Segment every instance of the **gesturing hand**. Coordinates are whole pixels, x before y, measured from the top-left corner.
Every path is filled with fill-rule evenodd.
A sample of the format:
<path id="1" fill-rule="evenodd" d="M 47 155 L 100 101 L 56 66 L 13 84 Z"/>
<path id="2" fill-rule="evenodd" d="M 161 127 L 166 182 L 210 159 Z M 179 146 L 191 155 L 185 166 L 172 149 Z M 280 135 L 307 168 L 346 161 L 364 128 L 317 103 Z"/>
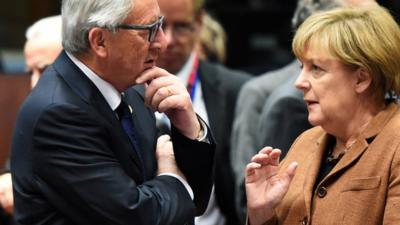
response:
<path id="1" fill-rule="evenodd" d="M 168 116 L 174 126 L 184 135 L 189 138 L 194 139 L 200 134 L 201 127 L 193 108 L 189 93 L 187 92 L 186 88 L 178 77 L 169 73 L 165 70 L 157 67 L 144 71 L 136 81 L 138 83 L 145 83 L 145 103 L 155 111 L 162 112 Z"/>
<path id="2" fill-rule="evenodd" d="M 293 162 L 286 170 L 285 172 L 278 174 L 279 159 L 281 152 L 279 149 L 273 149 L 270 147 L 265 147 L 257 154 L 252 158 L 251 163 L 248 164 L 246 168 L 246 173 L 245 180 L 247 200 L 247 207 L 249 219 L 252 225 L 262 224 L 272 217 L 276 206 L 278 205 L 288 191 L 289 185 L 295 173 L 297 162 Z"/>

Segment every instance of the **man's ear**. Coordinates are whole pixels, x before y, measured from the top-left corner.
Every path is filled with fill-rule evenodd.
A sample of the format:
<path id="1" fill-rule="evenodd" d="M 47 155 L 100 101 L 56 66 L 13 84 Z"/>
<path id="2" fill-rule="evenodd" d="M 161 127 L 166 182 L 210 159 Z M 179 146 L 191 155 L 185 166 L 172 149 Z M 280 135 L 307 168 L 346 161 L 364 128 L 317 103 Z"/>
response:
<path id="1" fill-rule="evenodd" d="M 372 82 L 372 75 L 364 68 L 358 68 L 356 72 L 356 78 L 355 89 L 357 93 L 362 93 L 364 92 L 371 86 Z"/>
<path id="2" fill-rule="evenodd" d="M 88 36 L 88 40 L 90 44 L 91 48 L 94 53 L 100 57 L 106 57 L 107 53 L 106 48 L 105 38 L 106 34 L 104 29 L 96 27 L 90 30 Z"/>

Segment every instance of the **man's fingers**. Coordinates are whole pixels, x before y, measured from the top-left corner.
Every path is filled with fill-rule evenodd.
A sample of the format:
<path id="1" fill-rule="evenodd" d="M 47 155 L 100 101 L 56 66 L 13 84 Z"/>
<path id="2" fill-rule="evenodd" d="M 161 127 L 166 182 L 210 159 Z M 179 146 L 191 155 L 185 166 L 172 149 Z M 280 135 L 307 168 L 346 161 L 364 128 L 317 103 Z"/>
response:
<path id="1" fill-rule="evenodd" d="M 169 140 L 170 142 L 170 136 L 168 135 L 161 135 L 157 140 L 157 148 L 162 148 Z"/>
<path id="2" fill-rule="evenodd" d="M 190 97 L 189 95 L 184 95 L 178 94 L 180 95 L 173 95 L 166 98 L 161 101 L 158 106 L 157 111 L 162 112 L 166 112 L 171 109 L 180 110 L 185 110 L 185 108 L 188 105 L 184 104 Z"/>
<path id="3" fill-rule="evenodd" d="M 146 70 L 136 79 L 136 83 L 138 84 L 149 83 L 154 79 L 158 78 L 159 77 L 171 75 L 170 73 L 163 69 L 158 67 L 153 67 L 153 68 Z"/>
<path id="4" fill-rule="evenodd" d="M 155 110 L 159 111 L 160 112 L 164 112 L 159 110 L 160 106 L 159 107 L 160 103 L 166 99 L 175 95 L 179 95 L 181 94 L 173 85 L 169 86 L 162 87 L 159 89 L 157 91 L 154 95 L 151 101 L 151 107 Z"/>
<path id="5" fill-rule="evenodd" d="M 150 105 L 154 96 L 159 89 L 168 86 L 173 85 L 175 81 L 174 81 L 172 77 L 169 77 L 165 76 L 153 80 L 149 83 L 145 83 L 147 84 L 147 86 L 145 90 L 145 103 L 149 105 Z"/>

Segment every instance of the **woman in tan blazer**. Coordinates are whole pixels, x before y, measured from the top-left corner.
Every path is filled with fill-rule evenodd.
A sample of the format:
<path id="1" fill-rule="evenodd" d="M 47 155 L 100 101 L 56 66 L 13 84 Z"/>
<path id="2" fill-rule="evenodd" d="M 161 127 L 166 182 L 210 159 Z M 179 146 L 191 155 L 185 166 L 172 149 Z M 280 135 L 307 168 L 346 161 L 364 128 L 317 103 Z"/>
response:
<path id="1" fill-rule="evenodd" d="M 309 113 L 308 119 L 315 127 L 303 133 L 297 139 L 283 162 L 279 164 L 280 150 L 266 147 L 253 157 L 246 169 L 246 187 L 248 216 L 250 225 L 267 224 L 277 224 L 288 225 L 303 224 L 326 225 L 359 225 L 400 224 L 400 112 L 395 96 L 400 95 L 400 29 L 387 10 L 374 4 L 370 7 L 361 9 L 349 8 L 337 9 L 312 15 L 300 26 L 293 40 L 293 51 L 302 64 L 302 70 L 294 85 L 304 92 L 304 97 Z"/>

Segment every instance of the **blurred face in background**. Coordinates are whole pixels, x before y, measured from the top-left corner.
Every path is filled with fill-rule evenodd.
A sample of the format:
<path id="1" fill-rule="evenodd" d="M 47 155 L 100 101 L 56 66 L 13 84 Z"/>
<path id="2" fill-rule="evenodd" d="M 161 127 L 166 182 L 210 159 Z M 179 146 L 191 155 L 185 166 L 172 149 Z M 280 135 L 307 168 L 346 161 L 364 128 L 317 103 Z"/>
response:
<path id="1" fill-rule="evenodd" d="M 32 38 L 26 42 L 24 50 L 25 63 L 28 71 L 31 76 L 31 87 L 33 88 L 36 84 L 40 76 L 47 66 L 53 63 L 57 57 L 60 53 L 62 49 L 61 43 L 47 40 L 43 38 Z"/>
<path id="2" fill-rule="evenodd" d="M 166 51 L 162 53 L 157 62 L 157 66 L 161 67 L 174 74 L 178 72 L 187 61 L 197 41 L 201 26 L 201 17 L 200 13 L 195 13 L 193 4 L 193 0 L 158 0 L 161 12 L 165 17 L 163 29 L 166 36 L 168 45 Z"/>

